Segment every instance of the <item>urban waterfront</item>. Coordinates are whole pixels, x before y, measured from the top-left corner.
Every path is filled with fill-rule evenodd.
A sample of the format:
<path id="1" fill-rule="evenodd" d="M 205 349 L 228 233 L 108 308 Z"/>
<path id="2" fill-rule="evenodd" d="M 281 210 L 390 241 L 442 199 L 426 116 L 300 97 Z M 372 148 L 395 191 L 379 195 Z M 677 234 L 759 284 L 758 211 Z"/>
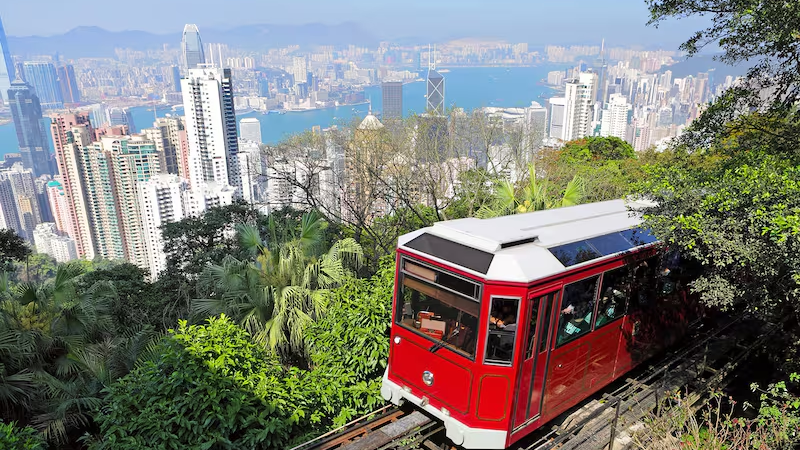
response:
<path id="1" fill-rule="evenodd" d="M 532 67 L 500 67 L 454 68 L 445 74 L 446 83 L 445 92 L 447 105 L 471 110 L 482 106 L 528 107 L 533 100 L 544 104 L 544 98 L 552 95 L 554 91 L 540 81 L 547 76 L 547 72 L 564 68 L 556 65 L 541 65 Z M 347 122 L 354 116 L 362 117 L 368 113 L 369 104 L 357 105 L 282 114 L 263 115 L 260 111 L 237 115 L 237 119 L 256 117 L 261 122 L 262 136 L 265 143 L 276 143 L 293 134 L 302 132 L 318 125 L 324 128 L 339 123 Z M 425 106 L 425 82 L 415 82 L 404 85 L 403 103 L 406 114 L 423 113 Z M 18 151 L 18 145 L 13 123 L 0 126 L 0 156 Z M 151 107 L 132 108 L 131 113 L 137 130 L 152 126 L 154 115 Z M 382 110 L 381 87 L 375 86 L 366 89 L 365 93 L 376 113 Z M 156 113 L 160 117 L 177 113 L 169 107 L 159 106 Z"/>

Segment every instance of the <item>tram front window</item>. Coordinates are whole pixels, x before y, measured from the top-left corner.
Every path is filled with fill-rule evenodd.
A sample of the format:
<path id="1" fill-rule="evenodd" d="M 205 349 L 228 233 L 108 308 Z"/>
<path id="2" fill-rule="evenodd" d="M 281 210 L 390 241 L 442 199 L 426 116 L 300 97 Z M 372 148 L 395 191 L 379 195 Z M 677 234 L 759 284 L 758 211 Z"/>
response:
<path id="1" fill-rule="evenodd" d="M 444 347 L 474 359 L 479 309 L 479 302 L 413 275 L 404 270 L 398 290 L 396 322 L 400 325 L 435 342 L 440 347 Z M 439 272 L 431 270 L 431 274 Z M 416 269 L 415 273 L 422 272 Z"/>

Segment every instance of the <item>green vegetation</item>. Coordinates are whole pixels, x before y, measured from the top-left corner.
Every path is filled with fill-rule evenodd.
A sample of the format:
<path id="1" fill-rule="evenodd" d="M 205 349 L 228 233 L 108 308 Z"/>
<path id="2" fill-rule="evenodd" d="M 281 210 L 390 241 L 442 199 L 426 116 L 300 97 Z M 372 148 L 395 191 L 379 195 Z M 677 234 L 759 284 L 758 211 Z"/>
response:
<path id="1" fill-rule="evenodd" d="M 14 422 L 6 424 L 0 421 L 0 448 L 7 450 L 46 450 L 46 445 L 34 428 L 29 427 L 19 428 Z"/>

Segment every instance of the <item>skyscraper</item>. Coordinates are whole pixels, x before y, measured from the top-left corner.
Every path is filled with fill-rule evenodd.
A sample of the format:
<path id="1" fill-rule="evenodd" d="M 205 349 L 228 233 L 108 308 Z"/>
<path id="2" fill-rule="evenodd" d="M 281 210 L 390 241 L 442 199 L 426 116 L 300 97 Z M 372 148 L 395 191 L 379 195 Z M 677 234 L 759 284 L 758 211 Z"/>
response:
<path id="1" fill-rule="evenodd" d="M 205 57 L 203 45 L 200 36 L 199 30 L 197 26 L 193 24 L 186 24 L 183 32 L 182 47 L 184 68 L 188 70 L 196 68 L 201 64 L 205 64 Z"/>
<path id="2" fill-rule="evenodd" d="M 565 140 L 565 112 L 566 100 L 563 96 L 549 99 L 550 112 L 549 117 L 549 137 L 554 139 Z"/>
<path id="3" fill-rule="evenodd" d="M 233 102 L 233 86 L 230 69 L 210 68 L 190 69 L 187 77 L 182 80 L 182 85 L 187 135 L 189 143 L 189 176 L 192 189 L 200 188 L 203 184 L 213 182 L 221 186 L 228 185 L 238 188 L 241 182 L 237 159 L 238 149 L 237 125 Z"/>
<path id="4" fill-rule="evenodd" d="M 127 126 L 129 134 L 137 133 L 136 131 L 132 116 L 129 109 L 125 108 L 113 107 L 107 110 L 108 117 L 107 124 L 111 126 Z"/>
<path id="5" fill-rule="evenodd" d="M 145 249 L 147 257 L 147 266 L 150 271 L 151 279 L 157 278 L 160 272 L 166 269 L 166 255 L 164 251 L 164 242 L 161 228 L 164 224 L 179 221 L 184 218 L 183 194 L 188 188 L 186 181 L 175 175 L 162 174 L 137 184 L 137 193 L 139 209 L 142 225 Z"/>
<path id="6" fill-rule="evenodd" d="M 564 129 L 564 141 L 568 141 L 581 138 L 591 134 L 591 127 L 593 112 L 594 101 L 596 93 L 597 74 L 593 73 L 580 73 L 579 78 L 568 80 L 565 87 L 565 95 L 566 103 L 564 111 L 565 112 Z"/>
<path id="7" fill-rule="evenodd" d="M 440 73 L 436 71 L 435 48 L 429 57 L 429 68 L 427 78 L 427 100 L 426 111 L 432 115 L 444 115 L 445 106 L 445 83 L 444 78 Z"/>
<path id="8" fill-rule="evenodd" d="M 15 77 L 15 71 L 3 26 L 1 18 L 0 21 L 0 96 L 4 103 L 8 101 L 7 92 L 11 85 L 11 83 Z"/>
<path id="9" fill-rule="evenodd" d="M 20 164 L 16 164 L 10 169 L 0 172 L 0 177 L 8 181 L 11 189 L 18 216 L 19 228 L 17 231 L 20 235 L 31 241 L 33 240 L 33 231 L 38 224 L 42 222 L 41 214 L 34 179 L 33 172 L 28 169 L 24 169 Z"/>
<path id="10" fill-rule="evenodd" d="M 24 232 L 19 220 L 19 216 L 16 199 L 10 181 L 4 176 L 0 175 L 0 229 L 10 229 L 15 231 L 18 235 L 23 236 Z"/>
<path id="11" fill-rule="evenodd" d="M 262 143 L 261 125 L 259 120 L 256 118 L 243 118 L 240 122 L 240 131 L 241 138 L 260 144 Z"/>
<path id="12" fill-rule="evenodd" d="M 628 112 L 632 109 L 632 105 L 628 102 L 626 97 L 621 94 L 612 94 L 602 114 L 600 135 L 604 137 L 613 136 L 625 140 L 628 126 Z"/>
<path id="13" fill-rule="evenodd" d="M 47 254 L 54 258 L 59 263 L 64 263 L 78 258 L 74 240 L 70 237 L 59 234 L 55 224 L 51 222 L 39 224 L 33 232 L 33 241 L 36 247 L 37 252 Z"/>
<path id="14" fill-rule="evenodd" d="M 293 60 L 292 73 L 294 78 L 294 82 L 295 86 L 301 83 L 307 82 L 308 67 L 308 63 L 306 57 L 294 57 Z"/>
<path id="15" fill-rule="evenodd" d="M 382 82 L 382 96 L 383 118 L 403 118 L 403 83 L 399 81 Z"/>
<path id="16" fill-rule="evenodd" d="M 57 68 L 59 84 L 64 103 L 79 103 L 81 100 L 73 65 L 62 65 Z"/>
<path id="17" fill-rule="evenodd" d="M 46 191 L 51 213 L 58 231 L 63 233 L 68 234 L 69 230 L 70 218 L 63 186 L 59 181 L 54 180 L 47 183 Z"/>
<path id="18" fill-rule="evenodd" d="M 183 148 L 187 146 L 184 125 L 180 117 L 165 117 L 161 118 L 157 118 L 152 128 L 142 130 L 149 140 L 154 142 L 160 158 L 160 168 L 162 174 L 176 174 L 188 179 L 188 174 L 182 174 L 180 168 Z"/>
<path id="19" fill-rule="evenodd" d="M 23 66 L 24 76 L 25 81 L 33 87 L 43 109 L 59 109 L 63 108 L 63 100 L 56 70 L 53 64 L 49 62 L 38 61 L 26 61 Z"/>
<path id="20" fill-rule="evenodd" d="M 95 254 L 91 228 L 89 220 L 84 184 L 82 178 L 81 162 L 79 160 L 83 148 L 91 143 L 93 132 L 88 111 L 70 114 L 60 114 L 53 117 L 51 128 L 56 159 L 65 195 L 66 207 L 69 219 L 67 226 L 67 234 L 75 240 L 78 256 L 93 259 Z"/>
<path id="21" fill-rule="evenodd" d="M 49 159 L 49 140 L 47 136 L 46 126 L 43 116 L 39 100 L 27 83 L 18 78 L 12 84 L 7 93 L 8 104 L 11 109 L 12 117 L 14 122 L 24 168 L 33 170 L 35 177 L 51 173 Z"/>

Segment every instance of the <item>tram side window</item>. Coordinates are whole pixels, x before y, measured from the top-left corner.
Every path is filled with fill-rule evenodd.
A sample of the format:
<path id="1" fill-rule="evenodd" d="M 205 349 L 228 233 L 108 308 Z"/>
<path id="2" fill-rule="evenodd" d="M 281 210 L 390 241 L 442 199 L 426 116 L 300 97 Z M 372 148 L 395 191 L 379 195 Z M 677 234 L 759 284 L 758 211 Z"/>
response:
<path id="1" fill-rule="evenodd" d="M 438 287 L 408 274 L 404 274 L 399 288 L 398 309 L 396 316 L 398 324 L 410 330 L 427 337 L 439 343 L 443 343 L 445 347 L 474 359 L 480 304 L 476 301 Z"/>
<path id="2" fill-rule="evenodd" d="M 485 361 L 489 363 L 506 365 L 511 364 L 513 357 L 517 331 L 517 316 L 519 308 L 519 298 L 502 298 L 494 297 L 491 304 Z"/>
<path id="3" fill-rule="evenodd" d="M 620 317 L 624 314 L 626 303 L 630 295 L 630 284 L 631 286 L 630 269 L 624 266 L 604 273 L 598 304 L 597 317 L 595 325 L 595 329 L 600 327 Z"/>
<path id="4" fill-rule="evenodd" d="M 599 276 L 595 276 L 568 285 L 564 288 L 563 299 L 561 306 L 557 339 L 557 346 L 560 346 L 577 338 L 591 331 L 592 322 L 592 318 Z"/>
<path id="5" fill-rule="evenodd" d="M 657 295 L 656 289 L 657 275 L 661 260 L 660 256 L 654 256 L 634 265 L 632 269 L 632 278 L 631 295 L 628 308 L 628 313 L 645 310 L 655 303 Z"/>

